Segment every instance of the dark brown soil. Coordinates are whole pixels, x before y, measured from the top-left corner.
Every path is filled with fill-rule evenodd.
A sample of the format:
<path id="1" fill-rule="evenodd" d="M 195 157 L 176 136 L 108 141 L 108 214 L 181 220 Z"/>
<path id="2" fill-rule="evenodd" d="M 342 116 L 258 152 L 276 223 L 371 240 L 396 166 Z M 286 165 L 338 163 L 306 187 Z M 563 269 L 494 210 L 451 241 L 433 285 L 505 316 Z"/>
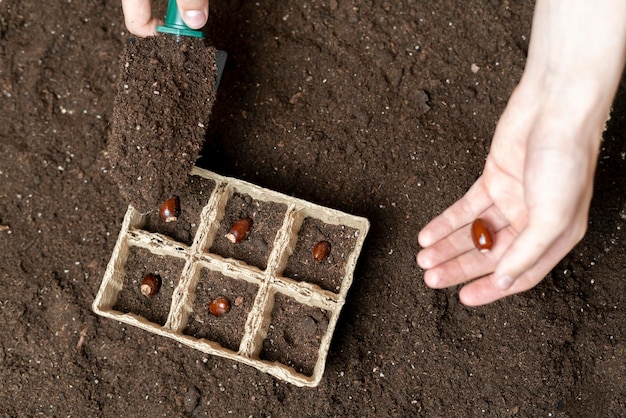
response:
<path id="1" fill-rule="evenodd" d="M 121 61 L 121 68 L 111 122 L 108 150 L 111 166 L 111 175 L 118 183 L 122 195 L 141 213 L 145 213 L 157 207 L 185 183 L 186 174 L 190 172 L 201 150 L 215 97 L 217 66 L 215 56 L 216 50 L 203 39 L 165 35 L 147 38 L 128 38 Z"/>
<path id="2" fill-rule="evenodd" d="M 284 295 L 277 293 L 274 297 L 274 307 L 271 314 L 271 319 L 267 335 L 263 342 L 260 358 L 265 360 L 276 361 L 294 368 L 296 372 L 309 376 L 313 375 L 313 369 L 318 359 L 318 351 L 322 338 L 327 331 L 329 316 L 323 309 L 303 305 Z"/>
<path id="3" fill-rule="evenodd" d="M 129 256 L 125 264 L 124 285 L 119 294 L 117 302 L 112 309 L 125 313 L 131 313 L 139 315 L 158 325 L 165 325 L 169 313 L 173 293 L 183 269 L 185 263 L 183 259 L 156 255 L 145 249 L 136 247 L 130 247 Z M 154 295 L 150 297 L 144 296 L 140 290 L 143 277 L 148 274 L 158 275 L 161 280 L 160 290 Z"/>
<path id="4" fill-rule="evenodd" d="M 187 176 L 187 181 L 184 186 L 176 189 L 175 192 L 181 202 L 181 212 L 176 222 L 164 222 L 161 217 L 159 211 L 155 209 L 146 214 L 143 229 L 150 232 L 160 233 L 186 245 L 191 246 L 199 224 L 201 212 L 206 205 L 215 185 L 213 181 L 197 176 Z"/>
<path id="5" fill-rule="evenodd" d="M 244 332 L 246 320 L 254 301 L 258 289 L 256 285 L 224 276 L 215 272 L 203 268 L 200 275 L 200 279 L 195 292 L 194 308 L 184 333 L 197 338 L 204 338 L 210 341 L 218 342 L 221 346 L 237 353 Z M 230 311 L 220 316 L 216 316 L 211 313 L 209 308 L 212 301 L 219 297 L 226 297 L 230 303 Z"/>
<path id="6" fill-rule="evenodd" d="M 355 233 L 358 230 L 341 225 L 331 225 L 325 224 L 320 220 L 312 218 L 305 218 L 299 230 L 294 250 L 286 265 L 283 275 L 298 281 L 304 281 L 315 284 L 323 289 L 338 293 L 341 286 L 342 280 L 346 273 L 345 267 L 347 258 L 354 250 L 356 239 Z M 329 243 L 330 251 L 324 259 L 316 261 L 313 256 L 313 250 L 320 241 L 325 241 Z"/>
<path id="7" fill-rule="evenodd" d="M 248 195 L 234 193 L 227 202 L 224 215 L 214 241 L 211 246 L 209 252 L 228 258 L 238 259 L 249 265 L 257 267 L 261 270 L 265 270 L 269 255 L 272 249 L 278 231 L 284 219 L 287 207 L 283 204 L 272 202 L 264 202 L 253 199 Z M 251 218 L 252 224 L 245 239 L 234 244 L 225 237 L 237 221 Z"/>
<path id="8" fill-rule="evenodd" d="M 478 309 L 459 305 L 456 289 L 437 291 L 426 288 L 415 262 L 418 229 L 465 192 L 480 173 L 496 121 L 524 68 L 533 4 L 503 1 L 373 2 L 368 1 L 276 2 L 211 1 L 209 43 L 230 54 L 212 112 L 200 165 L 211 170 L 370 219 L 371 228 L 327 358 L 325 375 L 317 389 L 306 389 L 283 383 L 257 369 L 204 354 L 134 327 L 96 316 L 90 308 L 113 249 L 128 202 L 112 177 L 107 150 L 120 67 L 127 36 L 119 2 L 83 1 L 42 9 L 41 2 L 5 0 L 0 3 L 0 324 L 0 415 L 7 416 L 363 416 L 507 416 L 620 417 L 626 409 L 626 282 L 623 277 L 626 264 L 626 86 L 622 84 L 602 147 L 588 233 L 580 244 L 534 290 Z"/>

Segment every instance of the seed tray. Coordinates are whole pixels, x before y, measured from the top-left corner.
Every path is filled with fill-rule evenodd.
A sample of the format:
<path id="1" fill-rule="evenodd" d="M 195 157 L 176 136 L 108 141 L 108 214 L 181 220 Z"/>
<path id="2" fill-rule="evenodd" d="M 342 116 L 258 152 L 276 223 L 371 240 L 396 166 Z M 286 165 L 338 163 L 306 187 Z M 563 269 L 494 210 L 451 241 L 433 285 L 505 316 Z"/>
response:
<path id="1" fill-rule="evenodd" d="M 194 167 L 190 175 L 187 189 L 180 192 L 183 214 L 186 200 L 192 201 L 192 212 L 165 227 L 159 225 L 154 213 L 141 214 L 130 205 L 123 220 L 120 233 L 92 308 L 99 315 L 166 337 L 203 352 L 247 364 L 297 386 L 315 387 L 320 383 L 333 333 L 353 277 L 354 269 L 369 227 L 368 219 L 351 215 Z M 236 213 L 239 200 L 253 208 L 254 223 L 248 238 L 235 246 L 261 247 L 267 254 L 261 262 L 241 256 L 243 250 L 224 251 L 224 235 Z M 334 234 L 342 234 L 342 242 L 323 263 L 303 260 L 302 251 L 317 235 L 332 242 Z M 163 276 L 163 291 L 150 300 L 139 293 L 139 281 L 146 271 L 131 271 L 139 268 L 155 270 Z M 218 317 L 207 314 L 206 304 L 212 293 L 230 295 L 234 306 L 228 314 Z M 264 240 L 255 239 L 255 228 L 263 229 L 263 218 L 273 218 L 274 231 L 265 231 Z M 316 344 L 316 359 L 303 359 L 302 346 Z M 325 283 L 331 266 L 338 267 L 343 274 Z M 193 232 L 191 241 L 188 233 L 178 234 L 175 227 L 179 221 L 181 229 Z M 303 330 L 303 341 L 296 341 L 291 332 Z M 312 264 L 300 275 L 298 264 Z M 291 306 L 297 314 L 284 312 Z"/>

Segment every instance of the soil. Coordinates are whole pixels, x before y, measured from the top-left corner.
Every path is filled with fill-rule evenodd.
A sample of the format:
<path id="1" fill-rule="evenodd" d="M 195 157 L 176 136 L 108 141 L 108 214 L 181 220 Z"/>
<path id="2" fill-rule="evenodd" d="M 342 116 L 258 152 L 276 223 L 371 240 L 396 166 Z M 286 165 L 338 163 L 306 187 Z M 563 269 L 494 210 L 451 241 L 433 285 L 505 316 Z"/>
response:
<path id="1" fill-rule="evenodd" d="M 117 303 L 113 306 L 114 310 L 125 313 L 133 313 L 141 316 L 158 325 L 164 325 L 168 319 L 172 297 L 185 263 L 184 259 L 156 255 L 145 249 L 137 247 L 130 247 L 129 256 L 125 264 L 124 285 L 118 296 Z M 159 291 L 151 297 L 144 296 L 140 290 L 142 280 L 146 274 L 153 274 L 159 276 L 161 280 L 161 285 Z"/>
<path id="2" fill-rule="evenodd" d="M 181 212 L 175 222 L 164 222 L 160 215 L 160 211 L 152 210 L 145 215 L 145 223 L 141 228 L 149 232 L 159 233 L 168 236 L 177 241 L 187 245 L 191 246 L 199 225 L 201 211 L 206 204 L 215 186 L 213 181 L 197 176 L 187 176 L 187 180 L 184 184 L 185 187 L 180 187 L 175 189 L 176 195 L 183 204 L 181 206 Z"/>
<path id="3" fill-rule="evenodd" d="M 157 207 L 185 183 L 185 174 L 191 171 L 202 147 L 216 93 L 217 66 L 214 48 L 200 38 L 165 35 L 145 38 L 128 38 L 121 62 L 108 146 L 112 176 L 117 181 L 123 196 L 141 213 L 145 213 Z"/>
<path id="4" fill-rule="evenodd" d="M 239 350 L 241 339 L 245 331 L 245 323 L 257 292 L 258 286 L 247 282 L 226 277 L 210 270 L 203 269 L 195 293 L 194 309 L 184 333 L 197 338 L 204 338 L 210 341 L 218 342 L 221 346 L 235 352 Z M 219 297 L 225 297 L 230 303 L 229 311 L 219 316 L 213 315 L 210 311 L 210 303 Z"/>
<path id="5" fill-rule="evenodd" d="M 202 353 L 159 336 L 95 315 L 91 309 L 128 205 L 112 175 L 107 148 L 127 34 L 119 2 L 82 1 L 42 10 L 40 1 L 3 0 L 0 4 L 0 267 L 0 414 L 4 416 L 344 416 L 509 416 L 618 417 L 626 411 L 626 283 L 623 278 L 626 261 L 626 85 L 622 82 L 601 150 L 588 231 L 582 241 L 535 289 L 479 309 L 460 306 L 456 289 L 428 290 L 415 263 L 418 229 L 463 194 L 480 173 L 497 119 L 524 68 L 533 9 L 531 3 L 502 1 L 432 2 L 311 1 L 273 2 L 212 1 L 208 33 L 211 44 L 229 53 L 198 164 L 205 168 L 371 220 L 371 227 L 327 358 L 325 375 L 317 388 L 299 388 L 244 365 Z"/>
<path id="6" fill-rule="evenodd" d="M 343 279 L 346 273 L 345 265 L 347 257 L 354 251 L 357 230 L 343 225 L 329 225 L 318 219 L 306 218 L 300 227 L 292 256 L 288 260 L 283 275 L 296 280 L 312 283 L 323 289 L 338 293 Z M 315 260 L 313 255 L 316 245 L 324 240 L 329 244 L 329 252 L 323 259 Z"/>
<path id="7" fill-rule="evenodd" d="M 250 196 L 236 193 L 227 202 L 224 215 L 214 241 L 208 252 L 224 257 L 238 259 L 249 265 L 257 267 L 261 270 L 266 270 L 267 262 L 279 229 L 284 219 L 287 207 L 283 204 L 254 200 Z M 246 238 L 234 245 L 226 236 L 237 221 L 251 219 L 252 225 Z"/>
<path id="8" fill-rule="evenodd" d="M 276 361 L 294 368 L 295 372 L 310 376 L 318 359 L 317 354 L 321 340 L 327 330 L 329 320 L 329 316 L 323 309 L 303 305 L 284 295 L 276 294 L 274 298 L 274 305 L 267 335 L 263 342 L 260 358 L 265 360 Z"/>

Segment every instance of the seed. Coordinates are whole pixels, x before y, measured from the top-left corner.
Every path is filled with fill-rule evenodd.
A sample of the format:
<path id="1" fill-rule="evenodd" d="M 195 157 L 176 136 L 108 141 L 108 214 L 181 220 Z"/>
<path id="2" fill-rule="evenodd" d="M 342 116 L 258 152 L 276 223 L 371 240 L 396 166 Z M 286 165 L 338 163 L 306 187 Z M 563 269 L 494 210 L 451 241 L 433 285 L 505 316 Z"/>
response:
<path id="1" fill-rule="evenodd" d="M 180 200 L 178 196 L 173 196 L 165 201 L 161 206 L 159 210 L 159 214 L 163 221 L 168 222 L 176 221 L 181 213 Z"/>
<path id="2" fill-rule="evenodd" d="M 223 296 L 219 296 L 210 302 L 209 309 L 210 313 L 215 316 L 222 316 L 230 311 L 231 305 L 229 299 Z"/>
<path id="3" fill-rule="evenodd" d="M 478 250 L 482 252 L 486 252 L 490 250 L 493 246 L 493 242 L 492 233 L 487 223 L 483 219 L 479 218 L 472 223 L 471 228 L 471 233 L 473 242 L 475 246 Z"/>
<path id="4" fill-rule="evenodd" d="M 319 262 L 323 261 L 329 254 L 331 250 L 331 244 L 327 241 L 324 240 L 317 243 L 314 248 L 312 253 L 314 261 Z"/>
<path id="5" fill-rule="evenodd" d="M 230 242 L 234 243 L 238 243 L 245 239 L 248 235 L 253 222 L 251 218 L 244 218 L 239 220 L 233 224 L 230 230 L 225 236 Z"/>
<path id="6" fill-rule="evenodd" d="M 140 289 L 142 294 L 149 297 L 155 295 L 159 290 L 161 286 L 161 279 L 159 275 L 151 274 L 153 273 L 149 273 L 144 276 L 142 280 Z"/>

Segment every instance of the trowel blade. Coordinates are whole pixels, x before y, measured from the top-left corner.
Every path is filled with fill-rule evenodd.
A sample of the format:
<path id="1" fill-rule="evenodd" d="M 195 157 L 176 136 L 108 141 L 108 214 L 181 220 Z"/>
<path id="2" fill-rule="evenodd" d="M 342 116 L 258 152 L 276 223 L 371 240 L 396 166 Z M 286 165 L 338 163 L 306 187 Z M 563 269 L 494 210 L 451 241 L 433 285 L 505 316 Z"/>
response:
<path id="1" fill-rule="evenodd" d="M 228 55 L 226 51 L 221 50 L 217 50 L 216 53 L 216 58 L 217 70 L 216 77 L 215 90 L 217 91 L 223 73 L 227 58 Z"/>

